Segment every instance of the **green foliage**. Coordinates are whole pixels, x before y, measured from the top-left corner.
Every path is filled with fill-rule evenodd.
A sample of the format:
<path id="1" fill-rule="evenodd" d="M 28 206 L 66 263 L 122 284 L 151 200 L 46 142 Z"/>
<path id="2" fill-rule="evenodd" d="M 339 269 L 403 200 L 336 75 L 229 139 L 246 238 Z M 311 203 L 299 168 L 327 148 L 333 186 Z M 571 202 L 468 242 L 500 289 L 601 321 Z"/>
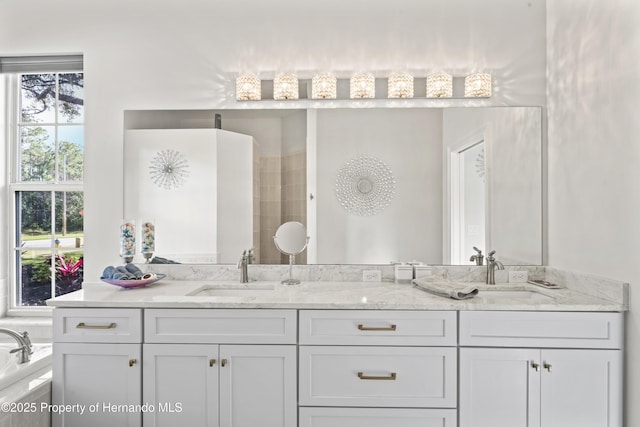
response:
<path id="1" fill-rule="evenodd" d="M 81 181 L 83 178 L 83 152 L 82 148 L 72 142 L 64 141 L 60 141 L 58 153 L 59 161 L 59 172 L 61 176 L 61 180 L 68 181 Z"/>
<path id="2" fill-rule="evenodd" d="M 21 180 L 46 182 L 65 181 L 83 181 L 83 148 L 77 144 L 63 140 L 58 142 L 57 151 L 48 127 L 36 126 L 22 126 L 21 131 Z M 49 234 L 51 226 L 51 193 L 46 191 L 23 191 L 20 197 L 22 231 L 38 234 Z M 55 200 L 56 214 L 55 222 L 56 229 L 64 233 L 83 230 L 84 223 L 82 215 L 84 199 L 82 192 L 57 192 Z M 32 99 L 29 108 L 23 107 L 23 120 L 31 118 L 45 109 L 51 108 L 51 97 L 55 101 L 55 93 L 51 95 L 50 75 L 23 75 L 22 89 L 26 97 Z M 82 104 L 82 99 L 73 98 L 73 90 L 63 95 L 63 88 L 70 86 L 62 84 L 63 77 L 82 85 L 82 74 L 60 74 L 60 105 L 69 120 L 78 115 L 78 106 Z M 58 165 L 58 177 L 56 177 L 56 161 Z"/>
<path id="3" fill-rule="evenodd" d="M 55 273 L 57 281 L 67 281 L 83 277 L 83 257 L 65 254 L 64 256 L 58 254 L 55 259 Z M 51 263 L 51 257 L 46 257 L 32 264 L 31 280 L 39 284 L 44 284 L 51 283 L 52 276 Z"/>
<path id="4" fill-rule="evenodd" d="M 51 270 L 51 263 L 50 259 L 46 259 L 41 262 L 33 264 L 31 278 L 34 282 L 42 284 L 51 283 L 51 277 L 52 279 Z"/>
<path id="5" fill-rule="evenodd" d="M 21 179 L 24 181 L 53 181 L 55 169 L 55 151 L 53 145 L 49 142 L 50 136 L 46 128 L 40 127 L 21 127 Z"/>

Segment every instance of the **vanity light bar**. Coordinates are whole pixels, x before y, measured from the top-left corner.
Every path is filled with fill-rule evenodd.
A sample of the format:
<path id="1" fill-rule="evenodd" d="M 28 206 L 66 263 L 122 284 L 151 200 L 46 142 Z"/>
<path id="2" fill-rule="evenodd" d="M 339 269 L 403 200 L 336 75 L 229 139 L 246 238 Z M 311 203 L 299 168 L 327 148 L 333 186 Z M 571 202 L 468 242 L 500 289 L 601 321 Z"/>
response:
<path id="1" fill-rule="evenodd" d="M 352 75 L 349 79 L 338 79 L 332 73 L 316 74 L 312 79 L 300 80 L 293 74 L 278 73 L 272 82 L 273 92 L 272 97 L 267 97 L 263 100 L 293 100 L 302 99 L 325 100 L 334 100 L 338 99 L 337 89 L 341 80 L 349 85 L 349 99 L 376 99 L 376 79 L 372 73 L 363 72 Z M 453 98 L 454 76 L 444 72 L 436 72 L 423 77 L 426 81 L 426 99 Z M 414 89 L 414 76 L 405 72 L 392 74 L 387 77 L 387 99 L 415 98 Z M 490 98 L 492 94 L 492 75 L 488 73 L 478 73 L 460 77 L 464 77 L 464 98 Z M 236 78 L 236 101 L 253 101 L 262 100 L 261 95 L 262 82 L 267 80 L 261 80 L 254 74 L 242 74 Z M 381 95 L 377 99 L 383 99 Z"/>

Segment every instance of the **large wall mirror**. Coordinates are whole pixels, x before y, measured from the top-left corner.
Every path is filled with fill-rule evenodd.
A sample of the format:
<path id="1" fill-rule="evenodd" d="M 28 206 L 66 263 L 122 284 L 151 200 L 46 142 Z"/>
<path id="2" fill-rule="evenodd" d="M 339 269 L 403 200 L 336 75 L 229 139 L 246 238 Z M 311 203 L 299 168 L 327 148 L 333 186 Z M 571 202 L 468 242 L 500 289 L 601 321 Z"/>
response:
<path id="1" fill-rule="evenodd" d="M 235 263 L 245 249 L 254 248 L 254 261 L 263 264 L 283 264 L 289 262 L 274 246 L 273 237 L 280 224 L 295 220 L 307 226 L 310 244 L 297 263 L 330 264 L 382 264 L 398 261 L 418 261 L 434 265 L 471 265 L 474 245 L 485 253 L 495 249 L 500 260 L 509 265 L 540 265 L 542 261 L 542 140 L 541 107 L 467 107 L 463 108 L 358 108 L 188 111 L 125 111 L 124 204 L 123 218 L 156 222 L 156 255 L 183 263 Z M 221 129 L 215 129 L 215 114 L 222 115 Z"/>

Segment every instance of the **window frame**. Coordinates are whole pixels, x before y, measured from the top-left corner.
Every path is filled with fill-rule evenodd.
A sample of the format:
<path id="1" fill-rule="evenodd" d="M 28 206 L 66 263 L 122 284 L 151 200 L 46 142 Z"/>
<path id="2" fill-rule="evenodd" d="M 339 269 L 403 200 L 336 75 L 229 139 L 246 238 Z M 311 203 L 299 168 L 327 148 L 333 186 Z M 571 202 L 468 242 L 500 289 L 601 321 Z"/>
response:
<path id="1" fill-rule="evenodd" d="M 20 112 L 21 104 L 20 83 L 22 74 L 51 74 L 84 73 L 84 70 L 63 70 L 47 71 L 43 70 L 29 71 L 7 74 L 5 79 L 7 124 L 6 129 L 7 153 L 6 158 L 7 162 L 6 166 L 7 192 L 6 214 L 8 219 L 7 242 L 8 255 L 7 300 L 7 316 L 51 316 L 52 307 L 46 306 L 23 306 L 17 304 L 22 284 L 18 277 L 18 259 L 20 252 L 20 248 L 16 240 L 19 222 L 19 207 L 16 203 L 18 193 L 32 191 L 50 192 L 52 197 L 51 210 L 51 229 L 52 233 L 48 250 L 54 255 L 59 252 L 55 246 L 55 193 L 62 192 L 79 192 L 84 193 L 84 163 L 82 181 L 59 181 L 58 161 L 55 167 L 55 179 L 47 182 L 37 181 L 21 181 L 21 174 L 20 153 L 21 145 L 19 128 L 26 125 L 21 120 Z M 58 138 L 58 127 L 68 125 L 59 121 L 58 105 L 56 101 L 55 110 L 55 124 L 47 123 L 37 124 L 43 126 L 56 126 L 56 142 Z M 53 269 L 56 259 L 52 257 L 51 273 L 52 277 L 52 298 L 55 298 L 55 280 Z M 69 123 L 74 126 L 81 125 L 86 130 L 85 119 L 80 123 Z M 58 78 L 56 78 L 56 100 L 59 92 Z M 78 251 L 84 252 L 84 248 L 77 248 Z M 58 149 L 56 145 L 56 157 Z"/>

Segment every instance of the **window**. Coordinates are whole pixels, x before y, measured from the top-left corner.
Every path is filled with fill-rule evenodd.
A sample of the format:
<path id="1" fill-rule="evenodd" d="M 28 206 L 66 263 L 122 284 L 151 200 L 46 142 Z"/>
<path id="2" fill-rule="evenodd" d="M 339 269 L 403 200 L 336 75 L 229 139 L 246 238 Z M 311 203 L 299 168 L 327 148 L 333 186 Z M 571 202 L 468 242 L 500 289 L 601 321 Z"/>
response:
<path id="1" fill-rule="evenodd" d="M 8 80 L 12 90 L 13 109 L 11 116 L 12 123 L 9 173 L 10 205 L 14 236 L 11 243 L 14 285 L 11 297 L 11 308 L 46 305 L 44 300 L 80 289 L 83 278 L 83 183 L 84 121 L 84 78 L 82 72 L 30 72 L 11 75 Z"/>

